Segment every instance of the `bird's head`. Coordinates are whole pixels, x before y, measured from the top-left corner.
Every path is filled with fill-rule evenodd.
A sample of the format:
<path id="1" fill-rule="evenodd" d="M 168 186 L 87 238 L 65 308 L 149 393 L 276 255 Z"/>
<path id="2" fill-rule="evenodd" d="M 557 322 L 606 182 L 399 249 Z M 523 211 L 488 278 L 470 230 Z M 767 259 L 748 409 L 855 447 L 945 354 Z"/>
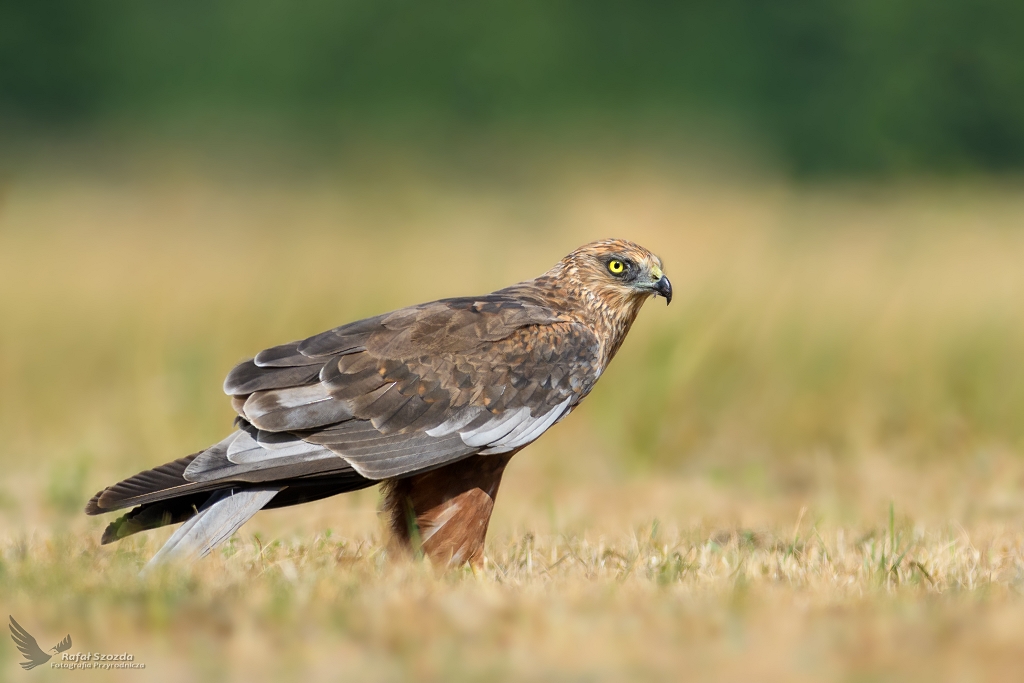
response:
<path id="1" fill-rule="evenodd" d="M 607 306 L 618 311 L 635 310 L 650 296 L 663 296 L 669 304 L 672 297 L 672 285 L 664 273 L 661 259 L 646 249 L 632 242 L 618 239 L 609 239 L 590 243 L 579 248 L 564 258 L 561 264 L 569 275 L 588 293 L 596 297 Z"/>

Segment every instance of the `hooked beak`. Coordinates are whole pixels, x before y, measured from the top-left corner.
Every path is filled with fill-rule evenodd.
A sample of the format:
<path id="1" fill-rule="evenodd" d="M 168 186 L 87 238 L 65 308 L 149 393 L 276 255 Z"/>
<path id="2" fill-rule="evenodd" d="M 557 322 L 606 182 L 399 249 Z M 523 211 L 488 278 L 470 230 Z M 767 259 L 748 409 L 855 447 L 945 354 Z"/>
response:
<path id="1" fill-rule="evenodd" d="M 672 286 L 669 280 L 663 274 L 658 281 L 654 283 L 653 290 L 656 296 L 659 295 L 666 299 L 667 304 L 671 304 L 672 294 Z"/>

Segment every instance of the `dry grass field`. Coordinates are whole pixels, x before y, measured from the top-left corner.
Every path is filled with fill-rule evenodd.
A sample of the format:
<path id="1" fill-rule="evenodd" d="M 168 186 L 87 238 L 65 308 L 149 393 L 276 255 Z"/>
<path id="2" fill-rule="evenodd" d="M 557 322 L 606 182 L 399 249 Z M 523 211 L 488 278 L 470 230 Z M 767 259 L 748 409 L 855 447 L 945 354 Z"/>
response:
<path id="1" fill-rule="evenodd" d="M 38 171 L 9 175 L 0 186 L 0 604 L 46 646 L 71 633 L 75 652 L 131 652 L 145 671 L 20 671 L 12 642 L 0 645 L 0 680 L 613 681 L 1009 681 L 1024 678 L 1024 195 L 1019 185 L 990 183 L 807 187 L 695 174 L 636 159 L 614 164 L 545 165 L 534 176 L 512 182 L 439 173 L 320 171 L 291 175 L 170 165 L 162 171 Z M 677 293 L 672 307 L 650 302 L 618 357 L 584 406 L 512 462 L 501 488 L 482 573 L 435 574 L 428 566 L 387 553 L 373 490 L 259 515 L 224 548 L 190 570 L 172 568 L 140 579 L 136 573 L 170 531 L 150 532 L 114 546 L 97 546 L 106 521 L 80 514 L 87 497 L 105 484 L 213 443 L 231 426 L 232 412 L 219 387 L 231 364 L 264 348 L 377 312 L 444 296 L 484 292 L 538 274 L 578 244 L 605 236 L 631 237 L 662 256 Z"/>

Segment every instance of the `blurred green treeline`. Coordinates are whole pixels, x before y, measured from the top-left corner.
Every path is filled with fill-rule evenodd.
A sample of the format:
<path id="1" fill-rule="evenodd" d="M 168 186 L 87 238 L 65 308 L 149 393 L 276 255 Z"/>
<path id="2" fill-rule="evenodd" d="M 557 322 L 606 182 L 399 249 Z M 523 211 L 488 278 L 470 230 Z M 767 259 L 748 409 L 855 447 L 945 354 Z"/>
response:
<path id="1" fill-rule="evenodd" d="M 148 125 L 200 116 L 271 118 L 299 131 L 326 123 L 341 128 L 397 123 L 447 131 L 488 130 L 510 125 L 531 130 L 588 125 L 617 134 L 719 126 L 756 141 L 796 174 L 991 171 L 1024 168 L 1024 4 L 1017 0 L 704 0 L 689 2 L 543 0 L 456 2 L 280 0 L 96 0 L 0 0 L 0 115 L 10 123 L 35 126 Z"/>

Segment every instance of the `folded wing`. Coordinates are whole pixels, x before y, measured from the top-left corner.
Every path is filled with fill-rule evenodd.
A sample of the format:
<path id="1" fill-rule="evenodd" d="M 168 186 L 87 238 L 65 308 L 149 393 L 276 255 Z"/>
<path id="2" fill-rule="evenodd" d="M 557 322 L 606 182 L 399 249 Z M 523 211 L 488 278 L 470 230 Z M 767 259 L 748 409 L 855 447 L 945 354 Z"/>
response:
<path id="1" fill-rule="evenodd" d="M 223 385 L 239 415 L 235 432 L 207 450 L 134 476 L 96 494 L 87 507 L 90 515 L 139 505 L 107 528 L 104 543 L 144 529 L 185 521 L 212 501 L 219 490 L 277 489 L 276 495 L 251 496 L 268 508 L 308 501 L 433 469 L 473 454 L 508 453 L 529 444 L 565 415 L 591 390 L 599 372 L 599 343 L 591 330 L 544 307 L 503 293 L 483 297 L 442 300 L 355 322 L 303 340 L 268 349 L 232 369 Z"/>
<path id="2" fill-rule="evenodd" d="M 509 297 L 492 295 L 488 297 L 444 300 L 353 323 L 301 341 L 268 349 L 232 370 L 224 384 L 244 424 L 225 455 L 201 455 L 186 469 L 185 478 L 200 482 L 212 476 L 249 476 L 254 471 L 330 459 L 332 453 L 365 477 L 377 480 L 421 472 L 476 453 L 505 453 L 527 445 L 569 412 L 592 387 L 597 378 L 598 342 L 586 327 L 560 317 L 547 308 Z"/>

